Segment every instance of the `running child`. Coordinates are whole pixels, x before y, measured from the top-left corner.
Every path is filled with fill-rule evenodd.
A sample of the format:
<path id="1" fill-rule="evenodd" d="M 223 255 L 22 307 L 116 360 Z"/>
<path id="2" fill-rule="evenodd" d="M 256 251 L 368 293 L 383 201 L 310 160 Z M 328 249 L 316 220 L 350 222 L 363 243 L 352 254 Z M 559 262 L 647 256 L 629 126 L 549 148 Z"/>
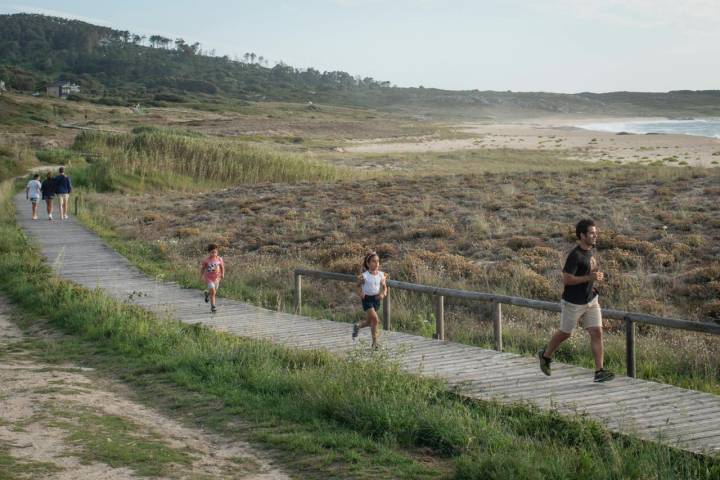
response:
<path id="1" fill-rule="evenodd" d="M 381 305 L 381 301 L 387 294 L 387 277 L 385 273 L 379 270 L 380 260 L 376 252 L 369 252 L 364 258 L 362 268 L 362 272 L 358 277 L 358 294 L 361 300 L 363 311 L 366 311 L 366 318 L 361 322 L 353 325 L 352 336 L 353 339 L 357 338 L 360 329 L 365 327 L 370 326 L 372 339 L 372 348 L 378 348 L 378 325 L 379 321 L 377 312 L 379 311 Z"/>
<path id="2" fill-rule="evenodd" d="M 201 275 L 203 280 L 206 284 L 207 289 L 205 292 L 205 303 L 210 302 L 212 314 L 216 312 L 216 296 L 220 281 L 224 278 L 224 264 L 223 260 L 219 255 L 219 249 L 217 244 L 209 244 L 207 248 L 208 256 L 202 261 L 201 268 Z"/>
<path id="3" fill-rule="evenodd" d="M 35 220 L 38 218 L 37 213 L 38 202 L 39 202 L 41 195 L 41 184 L 39 180 L 40 175 L 36 173 L 33 175 L 33 179 L 29 181 L 26 187 L 26 199 L 30 201 L 32 206 L 32 219 Z"/>

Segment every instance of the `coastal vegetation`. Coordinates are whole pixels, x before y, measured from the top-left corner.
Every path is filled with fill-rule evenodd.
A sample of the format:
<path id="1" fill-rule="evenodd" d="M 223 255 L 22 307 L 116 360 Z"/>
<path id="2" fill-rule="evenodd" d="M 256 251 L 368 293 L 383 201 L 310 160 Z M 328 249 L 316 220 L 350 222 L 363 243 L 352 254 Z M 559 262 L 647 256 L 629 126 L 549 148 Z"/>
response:
<path id="1" fill-rule="evenodd" d="M 146 179 L 164 179 L 168 185 L 179 184 L 176 177 L 184 178 L 183 184 L 223 186 L 269 182 L 328 181 L 343 177 L 343 169 L 299 154 L 279 152 L 238 142 L 223 142 L 216 139 L 207 139 L 198 134 L 139 128 L 128 134 L 110 134 L 91 132 L 84 132 L 77 136 L 74 145 L 75 150 L 89 153 L 100 158 L 89 166 L 85 180 L 101 190 L 112 188 L 114 178 L 132 176 L 142 181 Z"/>
<path id="2" fill-rule="evenodd" d="M 718 320 L 718 267 L 712 239 L 718 235 L 716 191 L 718 172 L 664 167 L 597 167 L 580 171 L 541 172 L 435 176 L 395 176 L 325 183 L 273 184 L 196 194 L 181 205 L 171 191 L 150 207 L 130 207 L 140 202 L 126 192 L 123 196 L 87 194 L 83 220 L 146 271 L 199 289 L 195 261 L 206 242 L 220 243 L 229 271 L 221 294 L 277 310 L 292 310 L 292 271 L 299 267 L 354 273 L 365 250 L 376 249 L 392 279 L 433 285 L 556 300 L 561 290 L 559 271 L 566 251 L 573 246 L 572 226 L 578 215 L 595 217 L 600 225 L 599 259 L 610 280 L 599 288 L 606 307 L 701 321 Z M 717 340 L 710 335 L 642 327 L 638 344 L 638 376 L 714 393 L 720 393 Z M 506 312 L 505 347 L 509 350 L 532 355 L 558 323 L 554 315 L 510 307 Z M 342 321 L 356 321 L 359 314 L 347 285 L 307 280 L 304 289 L 305 314 Z M 493 345 L 490 308 L 457 301 L 446 304 L 447 337 L 453 340 L 483 346 Z M 429 336 L 434 333 L 434 313 L 430 298 L 392 291 L 393 328 Z M 606 337 L 607 365 L 617 371 L 624 371 L 624 336 L 621 323 L 609 322 Z M 585 339 L 579 334 L 558 353 L 563 361 L 591 367 L 593 358 Z"/>
<path id="3" fill-rule="evenodd" d="M 119 375 L 155 404 L 188 415 L 208 428 L 225 433 L 235 430 L 238 417 L 251 425 L 249 440 L 267 446 L 304 478 L 448 478 L 465 479 L 518 477 L 527 478 L 645 478 L 649 475 L 662 478 L 718 478 L 720 465 L 712 458 L 695 456 L 628 437 L 613 437 L 591 421 L 535 411 L 522 406 L 504 406 L 483 402 L 470 402 L 453 397 L 440 382 L 404 374 L 382 355 L 367 356 L 358 351 L 341 360 L 322 352 L 293 350 L 212 331 L 205 327 L 158 319 L 147 311 L 111 300 L 100 291 L 89 291 L 55 278 L 12 219 L 11 182 L 4 182 L 0 191 L 0 268 L 9 274 L 1 277 L 0 287 L 25 313 L 26 317 L 47 318 L 48 326 L 68 334 L 33 344 L 33 349 L 43 354 L 47 361 L 65 362 L 70 359 Z M 12 460 L 0 449 L 0 458 Z"/>

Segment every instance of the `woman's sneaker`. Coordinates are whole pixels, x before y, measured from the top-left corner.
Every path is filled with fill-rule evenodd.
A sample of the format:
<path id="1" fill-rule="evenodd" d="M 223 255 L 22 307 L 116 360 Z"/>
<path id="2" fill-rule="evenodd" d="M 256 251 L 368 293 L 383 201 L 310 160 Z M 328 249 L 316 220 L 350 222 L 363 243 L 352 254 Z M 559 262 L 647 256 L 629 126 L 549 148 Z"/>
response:
<path id="1" fill-rule="evenodd" d="M 538 351 L 538 355 L 539 365 L 541 370 L 545 375 L 550 376 L 551 374 L 551 367 L 552 359 L 547 358 L 544 356 L 545 350 L 545 346 Z"/>
<path id="2" fill-rule="evenodd" d="M 217 311 L 217 309 L 215 305 L 211 305 L 211 313 L 216 313 Z"/>
<path id="3" fill-rule="evenodd" d="M 595 372 L 594 378 L 594 382 L 598 383 L 605 382 L 612 380 L 615 376 L 616 375 L 612 372 L 604 369 L 600 369 Z"/>
<path id="4" fill-rule="evenodd" d="M 209 301 L 209 293 L 210 292 L 206 291 L 204 293 L 204 299 L 205 303 L 208 303 Z"/>
<path id="5" fill-rule="evenodd" d="M 354 325 L 353 323 L 352 334 L 352 338 L 353 340 L 357 338 L 359 333 L 359 327 L 357 323 L 355 323 Z"/>

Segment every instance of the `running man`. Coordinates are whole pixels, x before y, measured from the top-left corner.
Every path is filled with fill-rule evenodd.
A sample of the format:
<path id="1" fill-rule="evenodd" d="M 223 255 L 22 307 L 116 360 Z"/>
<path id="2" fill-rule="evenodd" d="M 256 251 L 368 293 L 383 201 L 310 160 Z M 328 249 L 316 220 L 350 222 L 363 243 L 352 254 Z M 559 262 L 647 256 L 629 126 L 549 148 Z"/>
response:
<path id="1" fill-rule="evenodd" d="M 563 279 L 564 289 L 561 302 L 561 325 L 551 338 L 549 343 L 537 352 L 541 371 L 546 375 L 551 375 L 551 358 L 561 343 L 570 337 L 580 319 L 590 338 L 595 365 L 594 382 L 605 382 L 614 379 L 614 373 L 603 369 L 604 354 L 602 332 L 602 320 L 597 291 L 594 287 L 594 283 L 604 281 L 604 273 L 599 271 L 596 259 L 593 256 L 593 249 L 597 243 L 598 231 L 593 220 L 585 219 L 577 223 L 576 230 L 578 245 L 569 253 L 563 269 Z"/>

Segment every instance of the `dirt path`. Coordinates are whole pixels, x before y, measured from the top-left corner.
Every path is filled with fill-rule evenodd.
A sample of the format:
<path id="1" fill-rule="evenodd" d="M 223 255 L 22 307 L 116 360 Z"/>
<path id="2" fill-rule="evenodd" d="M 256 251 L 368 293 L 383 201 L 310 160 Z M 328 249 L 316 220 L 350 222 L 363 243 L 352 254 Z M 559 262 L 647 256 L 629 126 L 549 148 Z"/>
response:
<path id="1" fill-rule="evenodd" d="M 91 370 L 74 365 L 43 364 L 32 357 L 23 342 L 30 340 L 9 319 L 9 308 L 4 298 L 0 297 L 0 478 L 100 479 L 168 478 L 177 479 L 251 479 L 264 480 L 290 478 L 270 465 L 269 459 L 247 445 L 190 428 L 117 394 L 124 387 L 99 376 Z"/>

